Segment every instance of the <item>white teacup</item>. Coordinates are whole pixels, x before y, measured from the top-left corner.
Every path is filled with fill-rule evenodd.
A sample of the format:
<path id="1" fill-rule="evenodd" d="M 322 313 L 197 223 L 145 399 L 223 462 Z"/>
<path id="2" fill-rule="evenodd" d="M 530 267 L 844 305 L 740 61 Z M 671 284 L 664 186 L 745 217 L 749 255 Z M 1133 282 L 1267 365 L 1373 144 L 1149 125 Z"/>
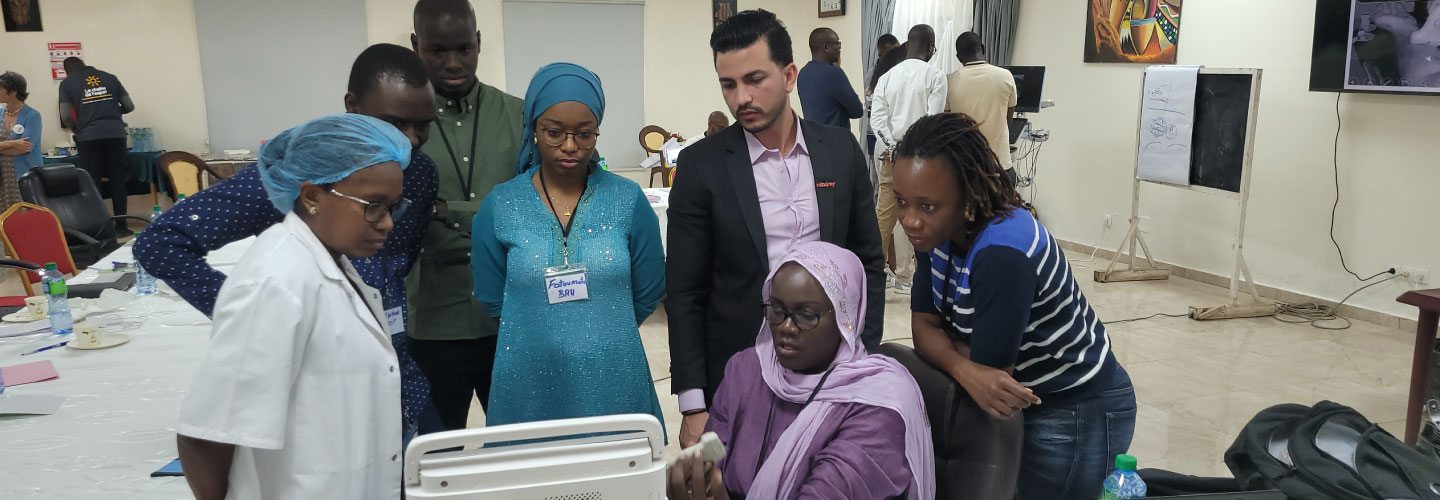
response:
<path id="1" fill-rule="evenodd" d="M 33 318 L 44 318 L 48 316 L 48 297 L 44 296 L 33 296 L 31 297 L 26 297 L 24 301 L 29 315 Z"/>
<path id="2" fill-rule="evenodd" d="M 92 348 L 100 345 L 102 332 L 99 326 L 93 323 L 82 321 L 74 326 L 76 336 L 74 342 L 78 345 L 75 347 L 86 348 Z"/>

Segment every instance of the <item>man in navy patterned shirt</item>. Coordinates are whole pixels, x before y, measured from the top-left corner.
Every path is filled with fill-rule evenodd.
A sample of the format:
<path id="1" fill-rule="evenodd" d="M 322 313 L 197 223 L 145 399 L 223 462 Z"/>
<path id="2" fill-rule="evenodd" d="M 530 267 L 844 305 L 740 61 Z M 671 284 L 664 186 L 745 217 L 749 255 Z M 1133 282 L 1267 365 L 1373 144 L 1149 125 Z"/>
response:
<path id="1" fill-rule="evenodd" d="M 441 430 L 438 418 L 429 407 L 429 383 L 408 354 L 404 335 L 406 303 L 404 279 L 419 254 L 423 237 L 432 214 L 438 183 L 435 163 L 419 149 L 428 139 L 430 125 L 436 115 L 433 105 L 434 93 L 419 58 L 410 50 L 393 44 L 377 44 L 362 52 L 353 65 L 345 101 L 346 111 L 376 117 L 394 125 L 411 140 L 414 155 L 410 167 L 404 171 L 403 196 L 412 201 L 412 207 L 394 225 L 383 248 L 372 257 L 351 260 L 364 281 L 383 293 L 389 331 L 402 367 L 402 407 L 408 433 L 420 426 L 420 432 Z M 270 204 L 257 169 L 253 163 L 222 183 L 193 195 L 163 214 L 142 233 L 133 247 L 137 262 L 207 316 L 213 313 L 216 296 L 226 277 L 204 261 L 205 254 L 230 243 L 256 235 L 285 218 Z"/>

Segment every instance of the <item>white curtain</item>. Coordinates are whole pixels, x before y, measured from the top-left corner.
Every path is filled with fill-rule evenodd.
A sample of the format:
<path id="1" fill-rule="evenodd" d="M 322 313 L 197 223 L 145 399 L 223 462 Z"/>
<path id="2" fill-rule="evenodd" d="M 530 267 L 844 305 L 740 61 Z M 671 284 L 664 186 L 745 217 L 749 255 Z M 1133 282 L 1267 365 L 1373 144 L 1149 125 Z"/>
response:
<path id="1" fill-rule="evenodd" d="M 892 27 L 892 31 L 903 44 L 911 27 L 918 24 L 929 24 L 936 32 L 936 52 L 929 62 L 947 75 L 959 68 L 960 64 L 956 57 L 954 43 L 959 34 L 971 30 L 973 24 L 974 0 L 896 0 Z"/>

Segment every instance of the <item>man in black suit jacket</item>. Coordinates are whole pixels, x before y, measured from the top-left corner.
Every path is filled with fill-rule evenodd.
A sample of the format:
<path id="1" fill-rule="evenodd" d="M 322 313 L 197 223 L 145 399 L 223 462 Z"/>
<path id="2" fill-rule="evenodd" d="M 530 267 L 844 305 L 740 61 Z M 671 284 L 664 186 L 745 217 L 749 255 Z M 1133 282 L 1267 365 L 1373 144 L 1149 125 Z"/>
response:
<path id="1" fill-rule="evenodd" d="M 797 243 L 819 239 L 847 248 L 859 256 L 867 271 L 867 312 L 862 339 L 869 349 L 879 344 L 883 322 L 884 292 L 883 257 L 865 156 L 849 130 L 798 119 L 788 104 L 797 78 L 789 36 L 774 15 L 762 10 L 739 13 L 717 27 L 710 38 L 721 88 L 737 123 L 681 151 L 668 213 L 667 310 L 674 386 L 684 415 L 679 443 L 686 447 L 697 441 L 709 417 L 705 410 L 719 385 L 730 356 L 754 345 L 763 317 L 761 288 L 773 262 Z M 767 209 L 782 216 L 763 216 Z M 789 169 L 809 163 L 811 169 Z"/>

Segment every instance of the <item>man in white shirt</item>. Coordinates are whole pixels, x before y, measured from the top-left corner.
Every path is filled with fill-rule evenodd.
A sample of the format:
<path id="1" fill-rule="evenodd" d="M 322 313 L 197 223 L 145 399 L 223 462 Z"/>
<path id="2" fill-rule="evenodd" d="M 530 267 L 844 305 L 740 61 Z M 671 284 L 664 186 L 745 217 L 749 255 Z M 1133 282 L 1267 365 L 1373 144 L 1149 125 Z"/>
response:
<path id="1" fill-rule="evenodd" d="M 913 27 L 908 33 L 907 58 L 882 76 L 875 86 L 871 107 L 871 125 L 876 135 L 881 165 L 878 175 L 877 202 L 877 217 L 890 278 L 886 286 L 893 286 L 899 293 L 908 294 L 910 283 L 908 278 L 895 277 L 898 261 L 894 247 L 894 231 L 897 220 L 893 190 L 893 165 L 891 153 L 910 126 L 922 117 L 943 112 L 946 106 L 947 82 L 944 74 L 928 62 L 935 52 L 935 32 L 929 25 L 921 24 Z"/>
<path id="2" fill-rule="evenodd" d="M 979 123 L 980 130 L 996 156 L 1006 175 L 1013 183 L 1016 179 L 1009 144 L 1009 121 L 1014 115 L 1018 94 L 1013 76 L 1008 70 L 987 63 L 985 59 L 985 49 L 978 34 L 969 31 L 960 35 L 956 40 L 957 57 L 962 64 L 961 68 L 948 76 L 948 111 L 966 114 Z"/>

